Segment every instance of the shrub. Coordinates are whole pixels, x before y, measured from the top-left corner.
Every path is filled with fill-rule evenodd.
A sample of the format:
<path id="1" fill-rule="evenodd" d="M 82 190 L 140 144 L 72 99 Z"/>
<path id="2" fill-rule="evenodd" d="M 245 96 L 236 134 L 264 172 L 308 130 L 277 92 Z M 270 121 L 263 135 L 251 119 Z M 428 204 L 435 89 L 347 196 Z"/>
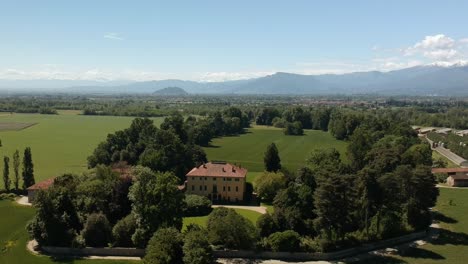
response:
<path id="1" fill-rule="evenodd" d="M 302 135 L 304 134 L 303 130 L 302 125 L 301 123 L 297 121 L 298 122 L 288 123 L 286 124 L 284 130 L 283 130 L 285 135 Z"/>
<path id="2" fill-rule="evenodd" d="M 132 236 L 135 232 L 136 227 L 136 223 L 134 218 L 132 214 L 129 214 L 129 215 L 118 221 L 112 230 L 112 234 L 114 241 L 114 246 L 123 247 L 132 247 L 134 246 L 131 238 Z"/>
<path id="3" fill-rule="evenodd" d="M 1 193 L 0 196 L 0 200 L 8 200 L 12 201 L 15 200 L 16 196 L 14 193 Z"/>
<path id="4" fill-rule="evenodd" d="M 213 256 L 212 249 L 208 240 L 207 235 L 207 231 L 198 226 L 191 226 L 189 230 L 185 233 L 183 249 L 183 262 L 186 264 L 208 264 L 213 262 Z"/>
<path id="5" fill-rule="evenodd" d="M 87 246 L 96 247 L 103 247 L 107 246 L 111 239 L 111 228 L 109 222 L 104 214 L 100 213 L 94 213 L 89 215 L 82 231 L 82 236 Z"/>
<path id="6" fill-rule="evenodd" d="M 184 215 L 189 217 L 196 216 L 201 216 L 208 215 L 212 210 L 211 206 L 213 206 L 211 202 L 207 197 L 198 195 L 186 195 L 185 200 L 185 201 L 187 205 Z"/>
<path id="7" fill-rule="evenodd" d="M 299 251 L 300 249 L 300 235 L 296 232 L 291 230 L 287 230 L 283 232 L 277 232 L 272 234 L 268 237 L 267 242 L 272 251 L 278 252 L 281 251 L 285 251 L 290 252 Z"/>
<path id="8" fill-rule="evenodd" d="M 208 229 L 208 236 L 211 243 L 216 246 L 221 246 L 230 249 L 251 249 L 255 243 L 258 237 L 256 229 L 251 222 L 240 215 L 234 209 L 224 208 L 215 208 L 209 216 L 207 225 Z"/>
<path id="9" fill-rule="evenodd" d="M 143 260 L 143 264 L 167 264 L 182 263 L 182 244 L 183 242 L 181 233 L 175 228 L 171 227 L 172 228 L 161 228 L 156 231 L 150 240 L 146 249 L 146 254 Z"/>

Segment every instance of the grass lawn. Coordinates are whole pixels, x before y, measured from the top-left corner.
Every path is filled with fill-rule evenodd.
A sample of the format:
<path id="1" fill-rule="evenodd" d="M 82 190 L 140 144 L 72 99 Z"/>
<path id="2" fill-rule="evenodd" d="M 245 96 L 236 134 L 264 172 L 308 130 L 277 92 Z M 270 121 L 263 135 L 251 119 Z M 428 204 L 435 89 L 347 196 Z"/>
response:
<path id="1" fill-rule="evenodd" d="M 258 174 L 264 170 L 263 158 L 266 148 L 269 144 L 274 142 L 277 146 L 279 151 L 282 166 L 292 170 L 298 169 L 305 164 L 305 162 L 312 150 L 316 149 L 335 148 L 341 153 L 344 159 L 347 143 L 335 139 L 327 132 L 315 130 L 306 130 L 304 136 L 286 136 L 281 129 L 262 126 L 255 126 L 249 129 L 245 135 L 217 138 L 212 141 L 211 147 L 204 148 L 209 160 L 223 160 L 241 165 L 249 170 L 247 181 L 252 181 Z"/>
<path id="2" fill-rule="evenodd" d="M 358 263 L 380 263 L 384 264 L 393 263 L 426 264 L 450 263 L 459 264 L 465 263 L 468 258 L 468 213 L 468 189 L 456 189 L 440 188 L 441 194 L 436 209 L 440 213 L 436 218 L 444 229 L 441 231 L 439 239 L 421 247 L 410 250 L 401 255 L 387 256 L 369 259 Z M 125 262 L 94 260 L 55 260 L 48 257 L 40 257 L 32 255 L 26 250 L 25 245 L 28 238 L 25 228 L 26 224 L 32 217 L 34 213 L 34 209 L 30 207 L 20 206 L 8 201 L 0 201 L 0 263 L 16 264 L 17 263 L 37 263 L 41 264 L 54 263 L 86 263 L 90 264 L 113 263 L 132 263 L 130 262 Z M 207 219 L 206 215 L 205 217 L 194 217 L 184 219 L 184 227 L 190 223 L 205 224 Z M 254 222 L 261 215 L 255 212 L 238 209 L 239 213 Z"/>
<path id="3" fill-rule="evenodd" d="M 206 226 L 208 218 L 208 216 L 202 216 L 198 217 L 187 217 L 183 219 L 183 230 L 185 230 L 188 225 L 191 224 L 196 224 L 202 226 Z M 252 222 L 255 226 L 257 220 L 261 215 L 260 213 L 248 210 L 242 209 L 234 209 L 235 211 Z"/>
<path id="4" fill-rule="evenodd" d="M 62 263 L 91 264 L 109 264 L 114 263 L 118 264 L 129 263 L 140 263 L 138 262 L 132 261 L 89 260 L 67 259 L 55 259 L 43 256 L 34 256 L 26 250 L 26 242 L 29 240 L 28 235 L 25 229 L 27 222 L 34 216 L 34 208 L 26 206 L 21 206 L 9 201 L 0 201 L 0 263 L 5 264 L 23 264 L 27 263 L 42 264 Z"/>
<path id="5" fill-rule="evenodd" d="M 12 173 L 11 162 L 14 151 L 18 148 L 21 157 L 25 147 L 31 147 L 34 166 L 35 176 L 36 182 L 65 173 L 78 173 L 87 169 L 87 162 L 86 158 L 90 155 L 99 142 L 103 141 L 108 134 L 128 127 L 134 118 L 130 117 L 92 116 L 77 115 L 77 112 L 71 111 L 63 111 L 58 115 L 22 114 L 6 114 L 0 115 L 0 125 L 3 123 L 36 123 L 35 125 L 18 131 L 0 131 L 0 137 L 3 146 L 0 149 L 1 157 L 6 156 L 10 156 L 10 176 Z M 153 118 L 158 126 L 162 122 L 163 118 Z M 0 171 L 3 171 L 3 162 L 0 162 Z"/>
<path id="6" fill-rule="evenodd" d="M 358 263 L 380 263 L 384 264 L 389 263 L 431 264 L 443 263 L 460 264 L 468 263 L 468 189 L 456 189 L 440 188 L 440 196 L 436 208 L 439 214 L 436 214 L 436 220 L 439 221 L 442 228 L 439 238 L 432 242 L 421 247 L 411 249 L 400 255 L 374 258 Z"/>
<path id="7" fill-rule="evenodd" d="M 447 162 L 447 167 L 450 168 L 455 168 L 460 167 L 448 159 L 447 158 L 436 151 L 432 151 L 432 158 L 435 159 L 443 158 L 441 159 Z"/>

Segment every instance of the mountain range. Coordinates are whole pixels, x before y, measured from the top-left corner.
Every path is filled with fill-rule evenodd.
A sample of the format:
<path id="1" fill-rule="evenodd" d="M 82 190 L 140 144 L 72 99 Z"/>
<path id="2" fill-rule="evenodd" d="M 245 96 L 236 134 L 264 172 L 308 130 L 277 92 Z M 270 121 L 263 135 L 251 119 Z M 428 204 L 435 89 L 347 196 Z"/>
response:
<path id="1" fill-rule="evenodd" d="M 20 90 L 30 90 L 46 92 L 75 93 L 126 94 L 149 94 L 168 87 L 178 87 L 191 94 L 258 94 L 299 95 L 367 94 L 388 95 L 411 95 L 464 96 L 468 95 L 468 65 L 459 65 L 447 67 L 435 65 L 427 65 L 386 72 L 375 71 L 340 74 L 305 75 L 280 72 L 268 76 L 244 80 L 217 82 L 202 82 L 178 80 L 164 80 L 137 82 L 127 81 L 117 81 L 109 82 L 61 80 L 36 80 L 22 81 L 0 80 L 0 90 L 12 92 Z"/>

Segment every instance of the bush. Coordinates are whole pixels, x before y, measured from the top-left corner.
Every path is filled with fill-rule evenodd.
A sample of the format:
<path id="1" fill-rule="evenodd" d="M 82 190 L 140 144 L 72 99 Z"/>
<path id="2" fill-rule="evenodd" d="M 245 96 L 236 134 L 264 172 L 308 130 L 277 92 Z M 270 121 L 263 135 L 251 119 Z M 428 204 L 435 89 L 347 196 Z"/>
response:
<path id="1" fill-rule="evenodd" d="M 84 227 L 82 231 L 82 236 L 87 246 L 94 247 L 106 247 L 111 240 L 111 228 L 109 222 L 104 214 L 100 213 L 94 213 L 89 215 Z"/>
<path id="2" fill-rule="evenodd" d="M 209 214 L 212 210 L 211 206 L 213 206 L 211 202 L 207 197 L 198 195 L 186 195 L 185 200 L 185 201 L 187 205 L 184 215 L 188 217 L 199 216 L 204 216 Z"/>
<path id="3" fill-rule="evenodd" d="M 272 251 L 279 252 L 289 252 L 300 251 L 300 235 L 296 232 L 291 230 L 287 230 L 283 232 L 277 232 L 270 235 L 267 240 L 268 245 L 271 249 Z"/>
<path id="4" fill-rule="evenodd" d="M 175 228 L 171 227 L 172 228 L 161 228 L 156 231 L 150 240 L 146 249 L 146 254 L 143 260 L 143 264 L 167 264 L 182 263 L 182 246 L 183 242 L 181 233 Z"/>
<path id="5" fill-rule="evenodd" d="M 186 264 L 208 264 L 213 262 L 213 256 L 212 249 L 208 240 L 206 230 L 201 228 L 198 226 L 191 226 L 189 230 L 185 233 L 183 249 L 183 262 Z"/>
<path id="6" fill-rule="evenodd" d="M 235 210 L 221 207 L 222 208 L 215 208 L 209 216 L 207 225 L 209 241 L 215 246 L 219 246 L 230 249 L 251 249 L 258 238 L 257 231 L 251 222 L 237 213 Z"/>
<path id="7" fill-rule="evenodd" d="M 284 134 L 287 135 L 302 135 L 304 134 L 303 130 L 302 125 L 301 123 L 297 121 L 298 122 L 288 123 L 286 124 L 284 130 Z"/>
<path id="8" fill-rule="evenodd" d="M 17 196 L 13 193 L 1 193 L 0 196 L 0 200 L 7 200 L 14 201 L 16 197 Z"/>
<path id="9" fill-rule="evenodd" d="M 136 227 L 136 223 L 134 218 L 132 214 L 129 214 L 129 215 L 118 221 L 112 230 L 112 234 L 114 241 L 114 246 L 121 247 L 133 247 L 134 245 L 131 238 L 132 236 L 135 232 Z"/>

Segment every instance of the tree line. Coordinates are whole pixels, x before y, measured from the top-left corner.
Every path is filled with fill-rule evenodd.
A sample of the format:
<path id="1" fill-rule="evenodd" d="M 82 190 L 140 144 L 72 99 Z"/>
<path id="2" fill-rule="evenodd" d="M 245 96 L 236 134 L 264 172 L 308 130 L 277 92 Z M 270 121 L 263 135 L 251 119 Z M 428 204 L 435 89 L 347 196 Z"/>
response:
<path id="1" fill-rule="evenodd" d="M 371 118 L 365 115 L 345 114 L 332 113 L 330 124 L 332 134 L 341 138 L 347 138 L 348 144 L 346 157 L 342 157 L 336 149 L 313 151 L 304 167 L 293 173 L 282 167 L 277 148 L 274 144 L 269 146 L 265 154 L 265 173 L 254 180 L 255 191 L 262 200 L 273 205 L 273 212 L 262 216 L 257 223 L 263 245 L 266 249 L 273 249 L 270 244 L 272 236 L 284 238 L 289 237 L 294 241 L 301 237 L 301 245 L 309 245 L 301 250 L 312 251 L 317 250 L 326 251 L 375 240 L 382 239 L 417 230 L 423 230 L 431 224 L 430 208 L 434 206 L 438 195 L 435 178 L 431 173 L 432 159 L 432 152 L 428 144 L 421 142 L 408 124 L 381 117 Z M 339 130 L 334 126 L 343 126 L 343 135 Z"/>
<path id="2" fill-rule="evenodd" d="M 3 182 L 4 188 L 6 192 L 11 192 L 13 191 L 18 194 L 18 193 L 25 192 L 27 188 L 35 184 L 34 171 L 34 165 L 32 159 L 31 147 L 26 147 L 23 153 L 21 179 L 22 177 L 22 186 L 20 189 L 20 167 L 21 163 L 19 151 L 17 150 L 14 152 L 12 162 L 13 174 L 13 178 L 10 177 L 10 159 L 8 156 L 4 156 L 3 163 L 4 161 L 3 172 Z"/>

